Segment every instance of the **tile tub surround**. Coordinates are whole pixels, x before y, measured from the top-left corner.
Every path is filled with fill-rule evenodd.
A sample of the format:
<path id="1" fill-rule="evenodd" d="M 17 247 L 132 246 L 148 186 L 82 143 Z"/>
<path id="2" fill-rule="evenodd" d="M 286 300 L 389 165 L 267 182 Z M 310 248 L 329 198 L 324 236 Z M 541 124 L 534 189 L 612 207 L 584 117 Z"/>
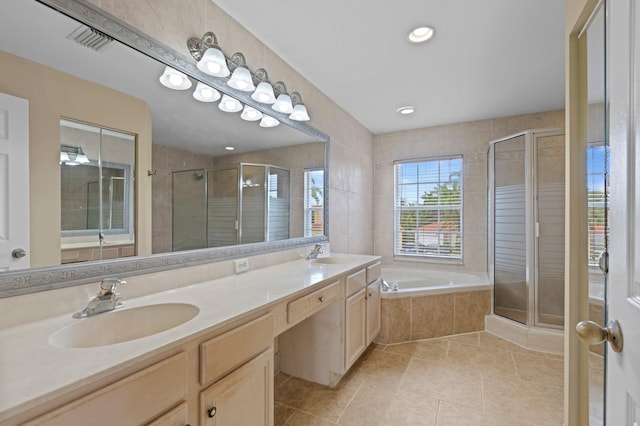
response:
<path id="1" fill-rule="evenodd" d="M 0 424 L 10 418 L 47 403 L 52 404 L 64 395 L 76 394 L 87 386 L 106 379 L 116 372 L 124 370 L 173 348 L 183 342 L 216 330 L 248 316 L 262 314 L 279 303 L 323 285 L 335 277 L 376 261 L 380 257 L 350 254 L 351 262 L 343 264 L 315 264 L 302 259 L 240 274 L 212 280 L 136 298 L 129 298 L 123 286 L 126 305 L 124 309 L 153 304 L 170 303 L 189 303 L 199 308 L 199 314 L 188 322 L 166 331 L 123 343 L 83 349 L 68 349 L 49 344 L 49 335 L 80 320 L 75 319 L 70 315 L 86 306 L 86 300 L 63 314 L 24 324 L 0 328 L 0 362 L 2 379 L 0 383 Z M 56 291 L 50 293 L 51 301 L 56 301 Z"/>
<path id="2" fill-rule="evenodd" d="M 455 425 L 488 425 L 497 426 L 536 425 L 561 425 L 563 418 L 563 356 L 526 350 L 484 331 L 392 345 L 372 345 L 334 390 L 279 373 L 275 381 L 275 425 L 385 425 L 403 426 L 426 425 L 436 426 Z"/>
<path id="3" fill-rule="evenodd" d="M 384 344 L 396 343 L 484 330 L 485 326 L 485 316 L 490 314 L 491 304 L 491 290 L 482 290 L 478 291 L 460 292 L 427 296 L 385 299 L 381 299 L 381 332 L 374 341 Z"/>

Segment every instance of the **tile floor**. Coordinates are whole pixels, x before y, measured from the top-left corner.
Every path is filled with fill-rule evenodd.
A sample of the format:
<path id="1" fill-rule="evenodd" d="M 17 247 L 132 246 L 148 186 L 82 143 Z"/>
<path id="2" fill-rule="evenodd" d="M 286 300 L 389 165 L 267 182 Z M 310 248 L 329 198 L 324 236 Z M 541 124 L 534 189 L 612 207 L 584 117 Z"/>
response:
<path id="1" fill-rule="evenodd" d="M 561 425 L 563 413 L 563 356 L 529 351 L 486 332 L 477 332 L 433 339 L 385 346 L 374 344 L 367 350 L 334 390 L 329 388 L 280 373 L 275 377 L 275 425 L 281 425 L 463 425 Z"/>

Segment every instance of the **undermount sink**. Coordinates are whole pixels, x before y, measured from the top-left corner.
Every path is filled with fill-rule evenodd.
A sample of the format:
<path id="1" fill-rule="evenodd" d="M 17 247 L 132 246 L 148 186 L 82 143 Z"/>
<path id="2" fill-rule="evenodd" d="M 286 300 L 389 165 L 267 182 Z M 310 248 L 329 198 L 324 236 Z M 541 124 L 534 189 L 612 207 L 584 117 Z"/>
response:
<path id="1" fill-rule="evenodd" d="M 55 346 L 67 348 L 87 348 L 103 346 L 130 341 L 162 332 L 181 325 L 195 317 L 199 312 L 199 308 L 193 305 L 184 303 L 166 303 L 149 305 L 107 312 L 82 319 L 53 333 L 49 338 L 49 342 Z"/>
<path id="2" fill-rule="evenodd" d="M 318 258 L 312 261 L 312 262 L 316 263 L 325 264 L 344 264 L 353 262 L 355 260 L 351 257 L 345 256 L 331 256 L 327 257 L 324 257 Z"/>

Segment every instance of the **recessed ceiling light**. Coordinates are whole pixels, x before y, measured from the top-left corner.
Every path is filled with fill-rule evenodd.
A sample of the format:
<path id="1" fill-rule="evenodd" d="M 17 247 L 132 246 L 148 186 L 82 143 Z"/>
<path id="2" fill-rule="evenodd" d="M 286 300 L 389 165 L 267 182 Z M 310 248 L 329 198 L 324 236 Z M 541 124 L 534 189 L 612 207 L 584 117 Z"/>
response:
<path id="1" fill-rule="evenodd" d="M 235 148 L 232 146 L 225 146 L 224 149 L 229 151 L 233 151 Z"/>
<path id="2" fill-rule="evenodd" d="M 416 43 L 420 43 L 425 42 L 429 40 L 433 37 L 435 31 L 433 27 L 426 26 L 416 28 L 410 32 L 408 37 L 411 42 Z"/>
<path id="3" fill-rule="evenodd" d="M 400 108 L 399 109 L 398 107 L 397 112 L 403 115 L 407 115 L 411 114 L 415 112 L 415 107 L 411 106 L 405 106 Z"/>

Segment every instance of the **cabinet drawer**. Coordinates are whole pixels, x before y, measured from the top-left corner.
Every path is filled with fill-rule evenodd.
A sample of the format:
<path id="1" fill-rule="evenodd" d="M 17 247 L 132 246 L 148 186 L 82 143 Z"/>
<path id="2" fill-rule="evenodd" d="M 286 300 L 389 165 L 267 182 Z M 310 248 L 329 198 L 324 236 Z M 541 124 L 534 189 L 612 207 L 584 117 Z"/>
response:
<path id="1" fill-rule="evenodd" d="M 174 405 L 185 399 L 187 391 L 187 357 L 185 353 L 181 353 L 144 369 L 128 377 L 87 395 L 52 412 L 28 422 L 29 425 L 78 425 L 82 424 L 101 425 L 132 424 L 142 424 L 156 417 Z"/>
<path id="2" fill-rule="evenodd" d="M 336 281 L 326 286 L 321 289 L 309 294 L 289 303 L 288 306 L 288 322 L 291 323 L 300 321 L 310 316 L 340 297 L 340 281 Z"/>
<path id="3" fill-rule="evenodd" d="M 183 426 L 188 424 L 188 406 L 187 402 L 183 402 L 183 403 L 167 412 L 162 415 L 153 421 L 147 424 L 146 426 Z"/>
<path id="4" fill-rule="evenodd" d="M 205 385 L 214 381 L 246 362 L 273 345 L 273 319 L 271 314 L 267 314 L 217 337 L 200 344 L 201 365 L 200 384 Z"/>
<path id="5" fill-rule="evenodd" d="M 367 285 L 366 278 L 366 269 L 361 270 L 348 276 L 346 280 L 346 289 L 347 291 L 346 296 L 348 297 L 361 290 Z"/>
<path id="6" fill-rule="evenodd" d="M 382 266 L 381 262 L 378 262 L 371 265 L 366 268 L 367 282 L 367 284 L 370 284 L 381 277 L 381 270 Z"/>

